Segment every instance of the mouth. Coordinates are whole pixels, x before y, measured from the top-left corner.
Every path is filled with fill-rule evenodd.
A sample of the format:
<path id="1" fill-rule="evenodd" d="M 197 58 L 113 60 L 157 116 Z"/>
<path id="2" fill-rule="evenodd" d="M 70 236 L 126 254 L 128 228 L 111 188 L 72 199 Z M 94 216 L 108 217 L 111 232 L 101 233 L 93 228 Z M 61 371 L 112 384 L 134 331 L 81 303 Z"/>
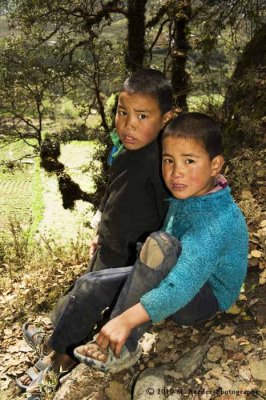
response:
<path id="1" fill-rule="evenodd" d="M 175 191 L 181 191 L 186 189 L 187 187 L 187 185 L 182 184 L 178 183 L 175 183 L 171 184 L 171 189 Z"/>
<path id="2" fill-rule="evenodd" d="M 136 143 L 137 139 L 131 136 L 127 135 L 123 135 L 123 142 L 128 144 L 132 144 Z"/>

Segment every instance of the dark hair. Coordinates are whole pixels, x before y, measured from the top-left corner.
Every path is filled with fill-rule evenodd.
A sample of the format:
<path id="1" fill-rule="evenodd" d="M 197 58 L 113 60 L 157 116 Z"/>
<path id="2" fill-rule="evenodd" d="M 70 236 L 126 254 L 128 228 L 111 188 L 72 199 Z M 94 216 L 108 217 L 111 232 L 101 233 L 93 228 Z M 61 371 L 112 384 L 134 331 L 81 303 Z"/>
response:
<path id="1" fill-rule="evenodd" d="M 130 93 L 137 93 L 145 95 L 149 95 L 157 100 L 159 105 L 160 111 L 164 114 L 172 108 L 172 85 L 161 72 L 153 69 L 140 69 L 127 78 L 124 83 L 121 90 Z"/>
<path id="2" fill-rule="evenodd" d="M 211 159 L 222 153 L 222 133 L 220 128 L 218 124 L 210 117 L 202 113 L 194 112 L 181 114 L 169 122 L 165 129 L 163 133 L 163 139 L 170 136 L 175 137 L 191 138 L 201 142 L 208 153 Z"/>

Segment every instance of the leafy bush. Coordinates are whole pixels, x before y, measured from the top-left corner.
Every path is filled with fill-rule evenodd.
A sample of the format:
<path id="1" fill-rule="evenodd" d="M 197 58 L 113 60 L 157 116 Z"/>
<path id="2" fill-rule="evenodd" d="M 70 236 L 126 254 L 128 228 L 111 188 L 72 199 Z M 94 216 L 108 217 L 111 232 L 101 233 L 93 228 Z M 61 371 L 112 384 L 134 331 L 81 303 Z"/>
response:
<path id="1" fill-rule="evenodd" d="M 83 121 L 77 120 L 79 121 L 74 121 L 65 125 L 65 126 L 61 127 L 61 131 L 60 132 L 56 134 L 56 136 L 59 141 L 64 143 L 69 142 L 75 140 L 81 141 L 88 140 L 89 136 L 88 129 L 86 125 Z"/>

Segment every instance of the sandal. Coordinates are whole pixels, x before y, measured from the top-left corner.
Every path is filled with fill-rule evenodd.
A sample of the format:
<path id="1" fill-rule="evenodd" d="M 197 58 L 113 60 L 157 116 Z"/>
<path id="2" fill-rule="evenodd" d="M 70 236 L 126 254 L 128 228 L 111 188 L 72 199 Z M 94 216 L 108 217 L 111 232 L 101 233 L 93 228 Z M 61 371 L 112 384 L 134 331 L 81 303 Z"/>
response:
<path id="1" fill-rule="evenodd" d="M 39 328 L 35 327 L 32 323 L 28 322 L 22 326 L 22 331 L 24 339 L 29 346 L 34 350 L 35 350 L 37 354 L 39 357 L 43 357 L 44 354 L 45 356 L 45 333 L 43 329 L 44 328 Z M 32 326 L 32 328 L 31 329 L 28 327 Z"/>
<path id="2" fill-rule="evenodd" d="M 49 366 L 46 364 L 40 359 L 34 364 L 34 366 L 29 368 L 24 374 L 27 374 L 31 380 L 31 381 L 32 382 L 27 385 L 23 384 L 20 378 L 17 378 L 15 382 L 16 382 L 16 384 L 22 391 L 26 391 L 31 384 L 33 382 L 37 379 L 40 373 L 41 372 L 47 369 Z"/>
<path id="3" fill-rule="evenodd" d="M 31 382 L 26 391 L 27 395 L 28 395 L 27 400 L 41 400 L 43 394 L 52 392 L 57 389 L 58 385 L 60 384 L 60 380 L 66 375 L 71 372 L 76 365 L 76 363 L 72 366 L 66 370 L 61 369 L 57 372 L 53 370 L 53 366 L 51 365 L 47 367 L 37 375 L 35 380 Z"/>
<path id="4" fill-rule="evenodd" d="M 81 350 L 84 348 L 84 345 L 78 347 L 74 349 L 74 356 L 82 363 L 86 365 L 105 372 L 110 372 L 115 373 L 128 368 L 135 364 L 141 356 L 142 352 L 142 348 L 140 344 L 138 344 L 137 348 L 134 352 L 130 352 L 124 345 L 121 352 L 119 358 L 116 357 L 109 347 L 108 347 L 107 351 L 102 349 L 97 343 L 96 340 L 94 340 L 86 344 L 89 345 L 93 344 L 102 353 L 107 355 L 107 359 L 106 362 L 100 361 L 91 357 L 86 356 L 79 352 Z"/>
<path id="5" fill-rule="evenodd" d="M 51 365 L 44 370 L 40 372 L 39 373 L 34 381 L 32 381 L 30 385 L 28 387 L 26 392 L 27 394 L 27 400 L 40 400 L 42 399 L 42 395 L 44 392 L 43 388 L 47 385 L 44 382 L 44 380 L 47 375 L 51 370 Z"/>

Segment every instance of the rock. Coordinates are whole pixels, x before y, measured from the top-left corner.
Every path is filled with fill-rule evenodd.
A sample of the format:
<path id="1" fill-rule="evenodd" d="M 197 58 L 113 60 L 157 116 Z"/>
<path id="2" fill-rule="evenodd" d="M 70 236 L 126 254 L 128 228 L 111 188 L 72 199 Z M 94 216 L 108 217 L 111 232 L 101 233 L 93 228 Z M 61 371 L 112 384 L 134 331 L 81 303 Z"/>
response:
<path id="1" fill-rule="evenodd" d="M 223 354 L 223 350 L 220 346 L 216 345 L 215 345 L 211 347 L 208 352 L 207 355 L 208 360 L 212 362 L 216 362 L 221 359 Z"/>
<path id="2" fill-rule="evenodd" d="M 251 373 L 253 377 L 255 380 L 266 381 L 266 359 L 262 360 L 258 360 L 250 359 L 249 362 Z"/>
<path id="3" fill-rule="evenodd" d="M 154 368 L 147 369 L 140 374 L 135 385 L 133 396 L 133 400 L 165 400 L 165 395 L 163 392 L 165 385 L 164 374 L 163 370 Z M 122 400 L 122 396 L 116 398 Z"/>
<path id="4" fill-rule="evenodd" d="M 207 351 L 207 346 L 196 346 L 196 347 L 189 351 L 184 355 L 175 363 L 174 368 L 176 372 L 179 372 L 183 374 L 183 376 L 187 378 L 199 367 L 203 360 Z"/>
<path id="5" fill-rule="evenodd" d="M 116 381 L 111 381 L 109 385 L 106 389 L 105 392 L 108 398 L 108 399 L 113 400 L 123 399 L 124 400 L 129 400 L 132 398 L 131 397 L 130 393 L 126 390 L 125 386 L 121 383 Z"/>
<path id="6" fill-rule="evenodd" d="M 154 368 L 155 367 L 155 363 L 153 361 L 149 361 L 148 364 L 148 368 Z"/>
<path id="7" fill-rule="evenodd" d="M 173 333 L 166 330 L 167 331 L 161 332 L 159 333 L 158 337 L 158 341 L 156 344 L 156 350 L 157 352 L 161 352 L 168 348 L 174 344 L 174 337 Z"/>
<path id="8" fill-rule="evenodd" d="M 110 379 L 109 375 L 104 373 L 93 370 L 85 366 L 80 364 L 69 374 L 63 378 L 63 382 L 62 385 L 56 393 L 53 400 L 101 400 L 105 397 L 104 394 L 104 390 L 107 384 Z"/>
<path id="9" fill-rule="evenodd" d="M 165 375 L 168 376 L 169 376 L 177 380 L 181 379 L 183 378 L 183 374 L 179 372 L 177 372 L 173 370 L 165 370 Z"/>

